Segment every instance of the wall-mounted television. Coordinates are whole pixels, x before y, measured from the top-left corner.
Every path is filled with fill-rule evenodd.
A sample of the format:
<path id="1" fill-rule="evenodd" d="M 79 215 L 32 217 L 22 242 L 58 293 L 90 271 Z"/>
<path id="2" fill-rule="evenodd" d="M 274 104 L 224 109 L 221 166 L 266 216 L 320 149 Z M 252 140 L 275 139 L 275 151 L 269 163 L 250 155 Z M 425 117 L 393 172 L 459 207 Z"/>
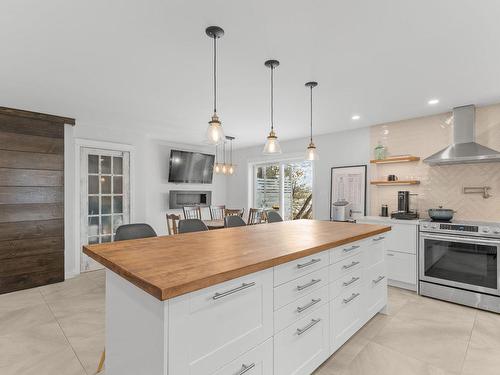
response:
<path id="1" fill-rule="evenodd" d="M 212 183 L 214 163 L 215 155 L 177 150 L 171 150 L 169 166 L 169 182 L 178 183 L 193 183 L 208 184 Z"/>

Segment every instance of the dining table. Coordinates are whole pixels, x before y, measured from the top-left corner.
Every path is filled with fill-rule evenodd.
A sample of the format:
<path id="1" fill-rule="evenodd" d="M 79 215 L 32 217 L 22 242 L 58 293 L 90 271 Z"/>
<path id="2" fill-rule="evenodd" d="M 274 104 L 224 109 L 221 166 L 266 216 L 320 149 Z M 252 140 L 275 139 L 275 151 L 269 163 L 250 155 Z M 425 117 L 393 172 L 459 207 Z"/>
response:
<path id="1" fill-rule="evenodd" d="M 224 220 L 222 219 L 212 219 L 210 220 L 203 220 L 203 221 L 210 231 L 211 230 L 224 228 Z"/>

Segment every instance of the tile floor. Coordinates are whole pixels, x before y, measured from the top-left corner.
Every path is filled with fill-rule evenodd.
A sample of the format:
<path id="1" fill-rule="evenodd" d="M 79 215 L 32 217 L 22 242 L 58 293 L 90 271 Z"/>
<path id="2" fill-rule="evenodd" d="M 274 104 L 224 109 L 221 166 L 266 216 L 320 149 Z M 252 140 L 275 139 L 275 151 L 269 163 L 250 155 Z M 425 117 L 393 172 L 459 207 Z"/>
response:
<path id="1" fill-rule="evenodd" d="M 377 315 L 316 371 L 314 375 L 449 375 L 500 374 L 500 315 L 485 312 L 422 297 L 401 289 L 389 288 L 389 315 Z M 89 375 L 95 373 L 100 354 L 104 345 L 104 272 L 98 271 L 84 274 L 61 283 L 0 296 L 0 375 Z"/>

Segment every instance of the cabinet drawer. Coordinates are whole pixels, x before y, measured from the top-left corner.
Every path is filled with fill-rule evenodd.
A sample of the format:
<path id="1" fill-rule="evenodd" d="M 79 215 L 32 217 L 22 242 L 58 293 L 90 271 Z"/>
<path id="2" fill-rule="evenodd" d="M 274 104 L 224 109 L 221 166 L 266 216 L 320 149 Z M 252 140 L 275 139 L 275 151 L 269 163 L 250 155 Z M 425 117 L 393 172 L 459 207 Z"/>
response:
<path id="1" fill-rule="evenodd" d="M 363 259 L 365 267 L 369 267 L 384 260 L 385 249 L 386 247 L 386 235 L 380 235 L 374 237 L 370 239 L 364 251 Z"/>
<path id="2" fill-rule="evenodd" d="M 346 274 L 330 283 L 330 300 L 333 299 L 339 295 L 344 293 L 349 290 L 356 288 L 364 283 L 364 271 L 362 268 L 358 268 Z"/>
<path id="3" fill-rule="evenodd" d="M 361 312 L 362 311 L 364 294 L 362 286 L 358 286 L 340 295 L 333 300 L 330 304 L 332 320 L 332 352 L 334 351 L 346 342 L 362 325 Z"/>
<path id="4" fill-rule="evenodd" d="M 416 256 L 412 254 L 390 251 L 388 250 L 386 254 L 387 266 L 387 277 L 391 280 L 416 285 Z"/>
<path id="5" fill-rule="evenodd" d="M 274 285 L 277 286 L 292 280 L 296 279 L 312 272 L 328 265 L 329 263 L 329 250 L 319 253 L 283 264 L 275 267 L 274 270 Z"/>
<path id="6" fill-rule="evenodd" d="M 274 309 L 276 310 L 290 303 L 303 296 L 328 284 L 328 267 L 323 268 L 302 277 L 291 281 L 280 286 L 274 289 Z"/>
<path id="7" fill-rule="evenodd" d="M 274 375 L 310 375 L 329 355 L 329 315 L 328 306 L 327 304 L 291 325 L 274 336 Z"/>
<path id="8" fill-rule="evenodd" d="M 390 232 L 387 233 L 387 250 L 412 254 L 417 254 L 417 235 L 418 229 L 417 225 L 393 224 Z"/>
<path id="9" fill-rule="evenodd" d="M 251 350 L 216 372 L 212 375 L 241 375 L 245 374 L 250 375 L 273 375 L 273 339 L 271 338 L 256 348 Z"/>
<path id="10" fill-rule="evenodd" d="M 272 336 L 273 332 L 273 270 L 269 269 L 174 298 L 169 301 L 169 342 L 174 344 L 169 346 L 169 373 L 177 375 L 206 375 L 214 372 Z"/>
<path id="11" fill-rule="evenodd" d="M 358 269 L 362 268 L 363 264 L 362 259 L 362 254 L 358 253 L 358 254 L 349 257 L 340 261 L 329 266 L 330 280 L 332 282 L 344 276 L 349 273 Z"/>
<path id="12" fill-rule="evenodd" d="M 285 328 L 297 320 L 307 315 L 316 310 L 329 301 L 329 295 L 328 286 L 326 285 L 323 287 L 313 291 L 306 295 L 286 305 L 274 312 L 274 333 L 278 332 Z"/>
<path id="13" fill-rule="evenodd" d="M 365 313 L 365 321 L 370 319 L 387 304 L 387 288 L 386 265 L 383 261 L 366 270 L 366 289 L 363 312 Z"/>
<path id="14" fill-rule="evenodd" d="M 358 241 L 334 248 L 334 249 L 330 250 L 330 263 L 335 263 L 340 261 L 348 257 L 359 254 L 363 249 L 364 246 L 366 246 L 366 240 L 361 240 L 363 241 Z"/>

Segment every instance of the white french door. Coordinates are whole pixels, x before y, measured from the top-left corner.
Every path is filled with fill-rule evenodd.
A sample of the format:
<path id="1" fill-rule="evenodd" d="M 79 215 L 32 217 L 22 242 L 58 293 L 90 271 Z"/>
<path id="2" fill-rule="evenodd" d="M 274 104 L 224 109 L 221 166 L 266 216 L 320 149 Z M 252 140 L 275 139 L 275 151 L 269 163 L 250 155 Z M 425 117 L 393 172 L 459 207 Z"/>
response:
<path id="1" fill-rule="evenodd" d="M 113 242 L 116 230 L 119 226 L 130 222 L 130 156 L 128 152 L 82 147 L 80 155 L 80 218 L 81 228 L 80 233 L 81 245 Z M 80 268 L 82 272 L 102 268 L 102 266 L 81 252 Z"/>

